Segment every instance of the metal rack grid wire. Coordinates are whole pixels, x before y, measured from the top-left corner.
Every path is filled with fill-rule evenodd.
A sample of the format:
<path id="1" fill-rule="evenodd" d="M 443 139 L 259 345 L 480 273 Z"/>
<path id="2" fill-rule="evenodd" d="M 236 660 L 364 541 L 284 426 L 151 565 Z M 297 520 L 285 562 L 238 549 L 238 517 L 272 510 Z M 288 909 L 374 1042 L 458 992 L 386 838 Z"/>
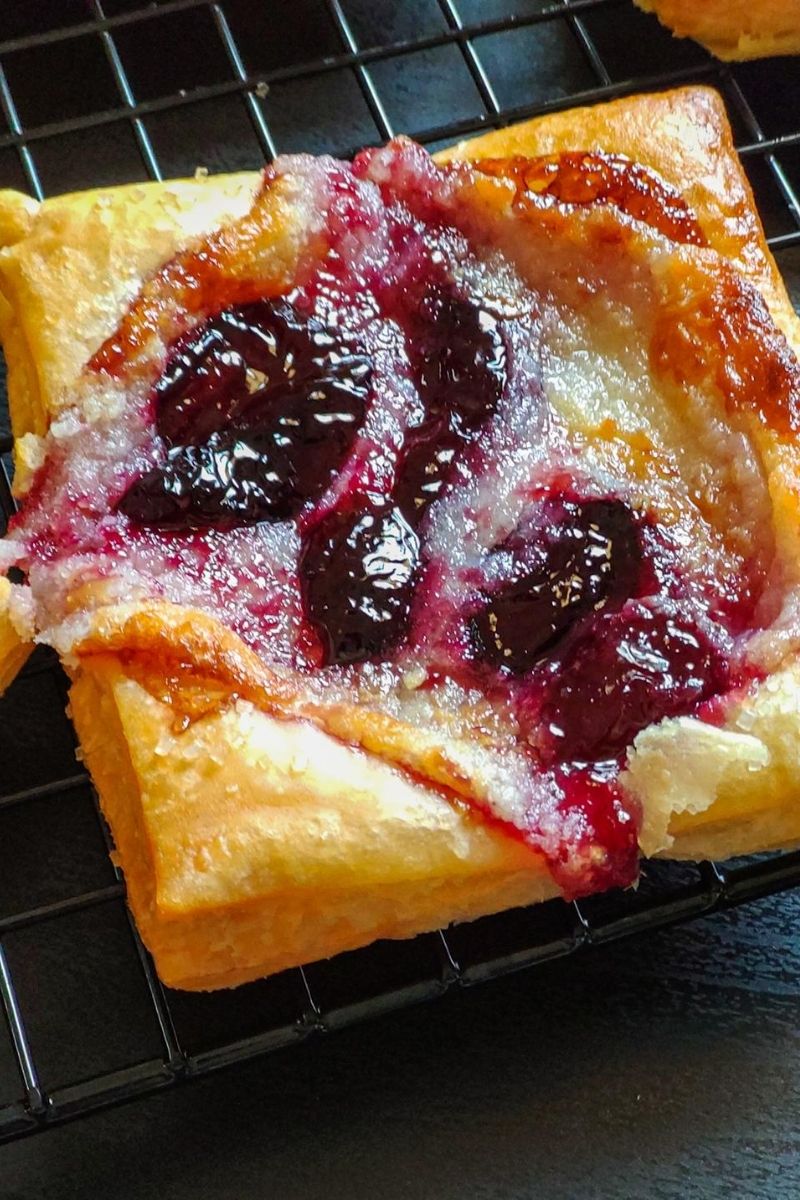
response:
<path id="1" fill-rule="evenodd" d="M 302 149 L 346 154 L 404 131 L 431 147 L 542 112 L 692 81 L 716 85 L 725 98 L 773 250 L 791 283 L 800 280 L 800 89 L 796 60 L 726 67 L 689 42 L 675 40 L 625 0 L 308 0 L 252 4 L 247 0 L 168 0 L 144 6 L 133 0 L 67 0 L 58 6 L 0 4 L 0 183 L 42 197 L 73 188 L 182 174 L 202 164 L 216 170 L 256 167 L 279 152 Z M 399 943 L 383 943 L 222 994 L 195 997 L 163 989 L 126 913 L 123 882 L 108 858 L 109 838 L 86 775 L 74 759 L 74 739 L 63 711 L 66 683 L 51 653 L 40 649 L 0 705 L 0 994 L 8 1038 L 0 1026 L 0 1140 L 13 1139 L 375 1014 L 616 938 L 642 933 L 800 884 L 800 852 L 727 864 L 646 864 L 640 889 L 570 905 L 557 901 Z M 9 437 L 1 440 L 0 505 L 4 523 L 11 514 Z"/>

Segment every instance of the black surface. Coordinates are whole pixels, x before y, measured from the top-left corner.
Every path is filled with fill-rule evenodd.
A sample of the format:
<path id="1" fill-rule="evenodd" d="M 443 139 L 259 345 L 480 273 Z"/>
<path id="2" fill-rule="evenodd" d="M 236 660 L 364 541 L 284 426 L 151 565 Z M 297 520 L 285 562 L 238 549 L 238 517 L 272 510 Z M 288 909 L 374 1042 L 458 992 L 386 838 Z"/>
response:
<path id="1" fill-rule="evenodd" d="M 794 1200 L 800 1193 L 800 1073 L 800 998 L 799 895 L 794 893 L 679 929 L 545 967 L 320 1039 L 178 1090 L 94 1117 L 0 1151 L 2 1200 L 245 1200 L 270 1196 L 284 1200 L 666 1200 Z"/>
<path id="2" fill-rule="evenodd" d="M 34 1197 L 366 1197 L 789 1197 L 800 1195 L 797 1058 L 800 1047 L 798 893 L 786 893 L 687 927 L 583 953 L 477 989 L 460 989 L 438 936 L 376 947 L 214 997 L 161 995 L 133 939 L 63 709 L 63 680 L 41 651 L 0 707 L 0 946 L 12 976 L 39 1079 L 27 1078 L 28 1104 L 37 1104 L 37 1085 L 56 1090 L 57 1112 L 66 1115 L 121 1087 L 129 1093 L 189 1077 L 190 1083 L 0 1149 L 0 1200 Z M 723 68 L 692 43 L 675 41 L 625 0 L 581 0 L 573 6 L 537 0 L 403 0 L 395 4 L 329 0 L 184 0 L 152 6 L 127 0 L 0 1 L 0 58 L 8 84 L 0 124 L 0 184 L 47 194 L 104 183 L 259 165 L 272 149 L 344 152 L 397 131 L 416 132 L 436 146 L 503 118 L 691 78 L 720 87 L 781 267 L 800 300 L 800 72 L 796 59 Z M 465 978 L 474 981 L 532 960 L 541 943 L 552 953 L 574 949 L 584 930 L 575 912 L 556 904 L 480 921 L 447 933 L 447 943 Z M 637 894 L 597 898 L 581 907 L 600 937 L 621 930 L 620 921 L 683 915 L 722 897 L 724 879 L 707 868 L 651 868 Z M 192 1078 L 237 1055 L 246 1056 L 441 990 L 447 980 L 452 988 L 442 1000 L 284 1049 L 203 1080 Z M 24 1087 L 0 1021 L 0 1133 L 25 1128 Z M 774 861 L 733 878 L 730 889 L 770 889 Z"/>

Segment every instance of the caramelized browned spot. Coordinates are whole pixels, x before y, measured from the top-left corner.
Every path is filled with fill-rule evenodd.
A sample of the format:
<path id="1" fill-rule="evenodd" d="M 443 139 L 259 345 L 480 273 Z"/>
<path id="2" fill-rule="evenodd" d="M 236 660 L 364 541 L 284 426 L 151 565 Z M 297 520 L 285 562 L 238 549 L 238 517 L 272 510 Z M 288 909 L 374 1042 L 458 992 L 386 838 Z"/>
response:
<path id="1" fill-rule="evenodd" d="M 472 164 L 478 172 L 513 182 L 516 189 L 515 204 L 520 207 L 545 204 L 548 199 L 571 205 L 607 204 L 656 229 L 675 242 L 706 246 L 707 241 L 694 214 L 679 193 L 647 168 L 623 156 L 594 152 L 570 152 L 557 155 L 529 158 L 518 156 L 502 159 L 482 159 Z"/>
<path id="2" fill-rule="evenodd" d="M 247 699 L 269 713 L 294 712 L 298 703 L 297 690 L 274 673 L 235 633 L 200 612 L 155 603 L 120 619 L 112 608 L 105 614 L 106 618 L 76 648 L 80 656 L 113 654 L 117 656 L 126 673 L 134 678 L 161 702 L 171 704 L 184 716 L 195 717 L 219 707 L 221 701 L 235 697 Z"/>
<path id="3" fill-rule="evenodd" d="M 660 311 L 651 340 L 650 358 L 653 371 L 672 377 L 682 386 L 692 386 L 712 377 L 731 409 L 752 413 L 783 435 L 800 430 L 800 365 L 783 335 L 777 330 L 759 292 L 732 271 L 726 271 L 711 287 L 708 275 L 699 271 L 691 279 L 691 269 L 684 262 L 667 282 L 672 294 Z"/>
<path id="4" fill-rule="evenodd" d="M 173 725 L 176 731 L 183 730 L 195 721 L 217 712 L 228 704 L 242 697 L 231 682 L 197 671 L 191 663 L 179 660 L 171 661 L 160 655 L 125 651 L 119 654 L 119 662 L 125 674 L 139 684 L 156 699 L 171 708 L 174 714 Z"/>
<path id="5" fill-rule="evenodd" d="M 281 294 L 295 276 L 301 246 L 294 234 L 290 214 L 293 199 L 281 186 L 283 180 L 268 168 L 261 188 L 246 215 L 204 238 L 197 248 L 180 252 L 145 284 L 115 330 L 89 362 L 87 369 L 115 374 L 135 363 L 153 335 L 168 343 L 186 330 L 194 318 Z"/>

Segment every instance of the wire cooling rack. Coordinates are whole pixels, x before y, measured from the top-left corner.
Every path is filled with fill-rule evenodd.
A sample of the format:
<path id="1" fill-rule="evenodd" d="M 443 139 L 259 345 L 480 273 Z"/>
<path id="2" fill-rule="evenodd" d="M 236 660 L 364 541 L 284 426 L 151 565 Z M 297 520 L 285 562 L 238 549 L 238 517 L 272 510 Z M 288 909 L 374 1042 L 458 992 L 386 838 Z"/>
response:
<path id="1" fill-rule="evenodd" d="M 87 186 L 193 173 L 197 165 L 216 171 L 257 167 L 278 152 L 297 150 L 347 152 L 403 131 L 431 146 L 547 110 L 693 81 L 715 84 L 724 96 L 771 244 L 791 287 L 800 284 L 800 61 L 785 59 L 728 68 L 690 41 L 678 41 L 624 0 L 224 0 L 223 4 L 181 0 L 143 5 L 132 0 L 59 0 L 59 4 L 0 1 L 0 184 L 44 196 Z M 727 865 L 647 864 L 640 889 L 570 905 L 557 901 L 399 943 L 383 943 L 221 994 L 194 997 L 162 988 L 127 916 L 122 882 L 108 858 L 108 838 L 64 712 L 65 682 L 52 655 L 40 649 L 0 705 L 0 992 L 8 1037 L 0 1020 L 0 1140 L 11 1139 L 392 1008 L 603 942 L 738 904 L 800 883 L 800 853 L 777 855 Z M 9 439 L 1 441 L 0 510 L 6 520 L 11 512 Z"/>

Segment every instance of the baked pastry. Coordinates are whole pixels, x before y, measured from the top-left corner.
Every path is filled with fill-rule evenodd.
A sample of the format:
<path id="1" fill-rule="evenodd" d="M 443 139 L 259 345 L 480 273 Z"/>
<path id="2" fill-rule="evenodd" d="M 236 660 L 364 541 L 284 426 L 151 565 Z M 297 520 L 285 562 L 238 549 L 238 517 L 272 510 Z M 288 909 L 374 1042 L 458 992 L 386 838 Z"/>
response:
<path id="1" fill-rule="evenodd" d="M 11 583 L 4 577 L 0 577 L 0 694 L 4 691 L 13 680 L 27 658 L 33 645 L 26 637 L 20 637 L 9 612 L 12 593 Z"/>
<path id="2" fill-rule="evenodd" d="M 711 53 L 723 60 L 742 60 L 800 53 L 800 0 L 738 0 L 634 0 L 640 8 L 653 13 L 678 36 L 690 37 L 703 44 Z"/>
<path id="3" fill-rule="evenodd" d="M 800 841 L 800 488 L 798 326 L 760 228 L 718 96 L 706 89 L 688 89 L 555 115 L 462 144 L 435 161 L 403 139 L 348 163 L 287 157 L 258 175 L 138 186 L 33 203 L 8 192 L 0 200 L 0 307 L 23 508 L 0 551 L 0 565 L 27 572 L 5 608 L 20 645 L 34 635 L 56 647 L 72 677 L 71 714 L 113 832 L 136 922 L 166 984 L 184 988 L 224 987 L 339 951 L 560 894 L 573 896 L 635 881 L 640 851 L 693 857 L 754 851 Z"/>

